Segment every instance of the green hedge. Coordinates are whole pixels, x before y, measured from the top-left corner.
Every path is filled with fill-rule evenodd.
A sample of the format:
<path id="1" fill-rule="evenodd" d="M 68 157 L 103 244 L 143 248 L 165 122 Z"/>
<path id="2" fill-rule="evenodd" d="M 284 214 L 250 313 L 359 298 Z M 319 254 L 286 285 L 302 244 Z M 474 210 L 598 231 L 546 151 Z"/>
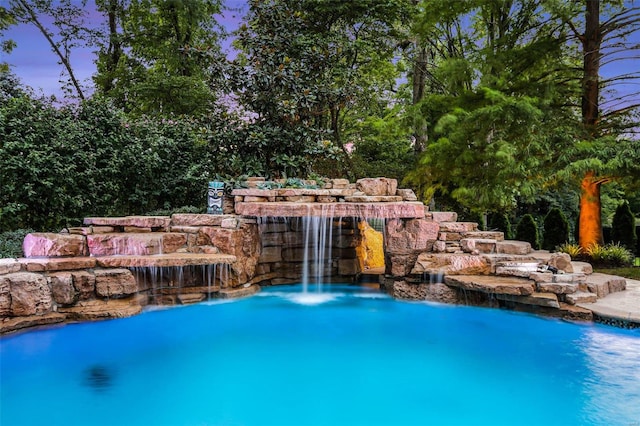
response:
<path id="1" fill-rule="evenodd" d="M 215 177 L 216 173 L 225 172 L 225 161 L 220 144 L 227 139 L 221 131 L 187 119 L 176 120 L 141 118 L 130 120 L 120 111 L 101 99 L 96 98 L 76 106 L 56 108 L 47 101 L 22 96 L 8 99 L 0 105 L 0 226 L 0 232 L 24 228 L 43 230 L 56 230 L 66 226 L 78 224 L 83 217 L 94 215 L 117 215 L 140 214 L 159 209 L 169 209 L 189 205 L 205 208 L 207 182 Z"/>

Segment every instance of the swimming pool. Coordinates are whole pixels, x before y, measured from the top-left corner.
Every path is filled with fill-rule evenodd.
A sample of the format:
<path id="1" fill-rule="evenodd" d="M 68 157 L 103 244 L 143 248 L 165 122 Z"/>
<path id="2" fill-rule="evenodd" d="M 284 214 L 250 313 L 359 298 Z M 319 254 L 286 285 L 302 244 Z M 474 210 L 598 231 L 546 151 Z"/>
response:
<path id="1" fill-rule="evenodd" d="M 371 289 L 347 286 L 323 286 L 330 294 L 300 294 L 300 287 L 273 287 L 250 299 L 209 303 L 151 311 L 126 319 L 72 325 L 6 337 L 0 340 L 0 425 L 290 425 L 565 424 L 640 425 L 640 332 L 590 324 L 577 324 L 505 311 L 462 306 L 399 302 Z"/>

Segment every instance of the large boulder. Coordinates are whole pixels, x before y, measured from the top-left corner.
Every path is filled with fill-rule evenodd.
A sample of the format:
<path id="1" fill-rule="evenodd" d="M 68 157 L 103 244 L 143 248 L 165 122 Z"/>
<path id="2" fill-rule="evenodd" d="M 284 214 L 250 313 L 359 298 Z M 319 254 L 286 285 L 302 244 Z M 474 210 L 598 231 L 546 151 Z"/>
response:
<path id="1" fill-rule="evenodd" d="M 430 251 L 438 237 L 439 227 L 438 223 L 422 219 L 410 219 L 406 220 L 392 219 L 387 222 L 386 229 L 386 252 L 397 254 L 410 253 L 416 251 Z"/>
<path id="2" fill-rule="evenodd" d="M 464 254 L 449 254 L 427 253 L 421 253 L 418 258 L 410 274 L 427 274 L 442 273 L 448 275 L 489 275 L 491 271 L 491 265 L 489 259 L 483 256 Z"/>
<path id="3" fill-rule="evenodd" d="M 569 254 L 565 253 L 553 253 L 547 263 L 548 265 L 566 273 L 573 273 L 574 271 L 571 258 Z"/>
<path id="4" fill-rule="evenodd" d="M 232 229 L 216 227 L 203 227 L 200 232 L 205 235 L 210 244 L 218 248 L 220 253 L 234 255 L 237 260 L 231 265 L 234 275 L 228 284 L 232 286 L 236 286 L 247 282 L 253 278 L 260 254 L 260 242 L 257 225 L 249 223 L 241 223 L 237 229 Z"/>
<path id="5" fill-rule="evenodd" d="M 51 291 L 45 277 L 39 274 L 24 272 L 14 273 L 0 276 L 0 310 L 4 315 L 17 316 L 42 315 L 52 311 L 53 301 Z M 9 300 L 9 309 L 7 309 L 7 303 Z M 7 296 L 7 290 L 10 292 Z"/>
<path id="6" fill-rule="evenodd" d="M 77 299 L 77 293 L 73 285 L 73 278 L 70 272 L 56 272 L 48 274 L 47 278 L 49 282 L 51 289 L 53 299 L 58 305 L 67 306 L 73 304 Z"/>
<path id="7" fill-rule="evenodd" d="M 395 196 L 397 189 L 397 180 L 388 178 L 381 177 L 379 178 L 367 178 L 359 179 L 356 183 L 356 188 L 368 196 Z"/>
<path id="8" fill-rule="evenodd" d="M 88 253 L 86 240 L 84 235 L 48 233 L 31 233 L 26 235 L 23 241 L 23 250 L 25 257 L 49 257 L 78 256 L 86 256 Z"/>
<path id="9" fill-rule="evenodd" d="M 95 287 L 97 295 L 101 297 L 117 298 L 127 296 L 136 293 L 138 289 L 135 278 L 129 269 L 104 269 L 104 270 L 95 270 Z"/>

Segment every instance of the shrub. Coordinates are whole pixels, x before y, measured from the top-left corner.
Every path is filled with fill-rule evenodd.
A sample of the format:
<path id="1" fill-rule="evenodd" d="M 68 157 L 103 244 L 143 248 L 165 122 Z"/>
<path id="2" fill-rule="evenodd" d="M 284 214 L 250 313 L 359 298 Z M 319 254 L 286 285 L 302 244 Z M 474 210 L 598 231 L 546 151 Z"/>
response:
<path id="1" fill-rule="evenodd" d="M 4 232 L 0 233 L 0 258 L 10 258 L 21 257 L 23 256 L 22 247 L 22 243 L 26 234 L 30 233 L 35 231 L 28 229 L 19 229 L 12 231 Z"/>
<path id="2" fill-rule="evenodd" d="M 585 253 L 591 263 L 597 266 L 624 266 L 631 265 L 634 260 L 634 256 L 633 253 L 624 247 L 618 244 L 608 244 L 603 246 L 595 244 L 587 249 L 586 249 Z"/>
<path id="3" fill-rule="evenodd" d="M 572 260 L 582 259 L 583 253 L 582 247 L 577 244 L 565 243 L 555 248 L 557 252 L 565 253 L 569 254 Z"/>
<path id="4" fill-rule="evenodd" d="M 629 203 L 625 201 L 625 202 L 619 205 L 616 210 L 612 221 L 611 240 L 627 248 L 628 250 L 635 251 L 637 242 L 637 238 L 635 226 L 635 218 L 630 208 Z"/>
<path id="5" fill-rule="evenodd" d="M 529 242 L 534 249 L 539 249 L 539 234 L 537 225 L 534 218 L 531 214 L 525 214 L 520 220 L 516 228 L 516 232 L 515 239 L 519 241 L 524 241 Z"/>
<path id="6" fill-rule="evenodd" d="M 502 213 L 492 213 L 489 218 L 489 222 L 488 227 L 489 230 L 495 230 L 503 232 L 505 239 L 510 239 L 512 234 L 511 224 L 506 214 Z"/>
<path id="7" fill-rule="evenodd" d="M 547 214 L 544 220 L 543 241 L 542 248 L 546 250 L 552 251 L 558 246 L 568 242 L 569 240 L 569 223 L 562 211 L 557 208 L 552 208 Z"/>

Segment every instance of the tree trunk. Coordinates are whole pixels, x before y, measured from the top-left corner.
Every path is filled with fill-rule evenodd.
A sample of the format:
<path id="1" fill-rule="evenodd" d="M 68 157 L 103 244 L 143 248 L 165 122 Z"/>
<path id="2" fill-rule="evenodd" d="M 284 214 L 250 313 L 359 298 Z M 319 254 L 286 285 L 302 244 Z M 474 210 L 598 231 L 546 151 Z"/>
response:
<path id="1" fill-rule="evenodd" d="M 415 105 L 423 99 L 426 79 L 427 55 L 427 49 L 423 46 L 419 46 L 419 42 L 415 41 L 415 46 L 417 50 L 417 56 L 414 63 L 413 70 L 413 82 L 412 104 Z M 414 130 L 414 151 L 417 155 L 421 153 L 426 149 L 427 141 L 427 130 L 426 122 L 422 119 L 415 119 Z"/>
<path id="2" fill-rule="evenodd" d="M 581 184 L 580 208 L 579 221 L 579 245 L 585 249 L 596 244 L 602 245 L 604 243 L 601 222 L 601 210 L 600 189 L 603 181 L 596 179 L 594 172 L 588 172 L 584 177 Z"/>
<path id="3" fill-rule="evenodd" d="M 597 137 L 597 126 L 599 119 L 599 71 L 601 54 L 600 50 L 602 39 L 599 14 L 600 0 L 586 0 L 585 25 L 585 32 L 582 39 L 583 53 L 582 99 L 581 104 L 582 120 L 590 137 Z"/>
<path id="4" fill-rule="evenodd" d="M 585 32 L 581 38 L 583 50 L 583 58 L 582 100 L 581 105 L 582 121 L 589 139 L 594 139 L 598 137 L 599 105 L 599 84 L 600 50 L 602 39 L 599 10 L 600 6 L 600 0 L 585 0 L 586 5 L 585 14 Z M 603 238 L 601 222 L 601 212 L 600 187 L 605 181 L 597 179 L 594 171 L 589 171 L 583 177 L 581 187 L 579 227 L 579 243 L 581 247 L 587 248 L 595 244 L 603 244 Z"/>

